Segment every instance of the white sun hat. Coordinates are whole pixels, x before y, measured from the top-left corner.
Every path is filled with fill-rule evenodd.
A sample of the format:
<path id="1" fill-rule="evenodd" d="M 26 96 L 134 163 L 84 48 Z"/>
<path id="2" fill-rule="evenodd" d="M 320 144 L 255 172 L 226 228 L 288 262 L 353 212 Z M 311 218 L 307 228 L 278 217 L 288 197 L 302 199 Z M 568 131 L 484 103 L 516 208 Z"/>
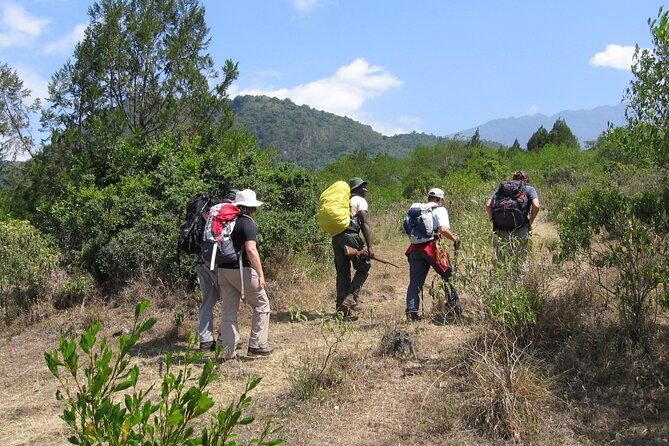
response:
<path id="1" fill-rule="evenodd" d="M 435 197 L 439 198 L 444 199 L 445 195 L 444 191 L 442 189 L 436 188 L 434 188 L 429 191 L 428 196 Z"/>
<path id="2" fill-rule="evenodd" d="M 258 207 L 264 203 L 256 199 L 256 194 L 253 190 L 249 189 L 245 189 L 238 192 L 237 193 L 233 204 L 237 206 L 242 206 L 249 207 L 253 208 Z"/>

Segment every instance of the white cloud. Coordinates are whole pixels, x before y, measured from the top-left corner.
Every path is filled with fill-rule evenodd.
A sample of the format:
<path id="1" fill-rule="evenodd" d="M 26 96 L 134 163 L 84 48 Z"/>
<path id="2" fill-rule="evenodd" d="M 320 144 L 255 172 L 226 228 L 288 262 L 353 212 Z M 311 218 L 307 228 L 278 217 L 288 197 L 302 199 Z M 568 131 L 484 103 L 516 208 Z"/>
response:
<path id="1" fill-rule="evenodd" d="M 56 40 L 45 45 L 42 51 L 47 54 L 67 54 L 84 36 L 84 32 L 87 26 L 86 24 L 77 24 L 70 33 Z"/>
<path id="2" fill-rule="evenodd" d="M 539 113 L 539 106 L 537 105 L 533 105 L 529 108 L 528 113 L 530 115 L 535 115 Z"/>
<path id="3" fill-rule="evenodd" d="M 635 46 L 624 46 L 613 44 L 606 45 L 605 51 L 596 53 L 589 61 L 590 65 L 594 67 L 606 67 L 625 70 L 630 70 L 632 64 L 635 51 Z"/>
<path id="4" fill-rule="evenodd" d="M 44 29 L 51 22 L 47 19 L 37 18 L 26 11 L 23 7 L 10 3 L 8 3 L 3 6 L 2 14 L 0 38 L 0 48 L 16 46 L 27 46 L 43 33 Z"/>
<path id="5" fill-rule="evenodd" d="M 13 66 L 19 77 L 23 82 L 23 87 L 31 91 L 31 101 L 37 98 L 44 99 L 48 96 L 48 81 L 40 76 L 38 72 L 28 65 L 17 64 Z"/>
<path id="6" fill-rule="evenodd" d="M 309 12 L 319 5 L 320 1 L 321 0 L 292 0 L 292 2 L 295 8 L 299 11 L 304 13 Z"/>
<path id="7" fill-rule="evenodd" d="M 245 95 L 264 95 L 283 99 L 288 98 L 299 105 L 308 105 L 314 108 L 360 120 L 364 116 L 363 107 L 366 100 L 377 97 L 384 92 L 401 86 L 403 82 L 382 67 L 369 64 L 366 60 L 359 58 L 348 65 L 340 67 L 334 75 L 326 78 L 289 88 L 269 89 L 258 88 L 248 89 L 238 89 L 233 86 L 230 90 L 230 96 Z"/>

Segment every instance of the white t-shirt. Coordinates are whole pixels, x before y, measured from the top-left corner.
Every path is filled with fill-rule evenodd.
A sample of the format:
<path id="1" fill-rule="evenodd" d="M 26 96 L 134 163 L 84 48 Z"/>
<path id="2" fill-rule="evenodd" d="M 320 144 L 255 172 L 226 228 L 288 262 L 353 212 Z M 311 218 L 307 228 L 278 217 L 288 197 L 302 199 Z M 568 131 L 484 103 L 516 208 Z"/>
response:
<path id="1" fill-rule="evenodd" d="M 439 206 L 438 204 L 433 202 L 427 203 L 413 203 L 410 207 L 421 207 L 423 208 L 430 207 L 434 208 L 432 212 L 437 224 L 437 228 L 444 227 L 450 230 L 450 221 L 447 209 L 443 206 Z"/>
<path id="2" fill-rule="evenodd" d="M 368 203 L 364 198 L 360 196 L 355 195 L 350 197 L 350 207 L 351 217 L 355 217 L 359 211 L 368 211 Z"/>

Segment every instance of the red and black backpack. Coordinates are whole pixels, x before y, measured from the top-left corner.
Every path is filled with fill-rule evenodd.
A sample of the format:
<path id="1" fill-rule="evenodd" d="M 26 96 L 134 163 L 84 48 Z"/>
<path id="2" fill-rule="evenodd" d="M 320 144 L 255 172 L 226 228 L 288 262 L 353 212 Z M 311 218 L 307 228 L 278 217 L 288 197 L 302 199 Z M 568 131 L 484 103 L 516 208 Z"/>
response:
<path id="1" fill-rule="evenodd" d="M 528 213 L 530 204 L 527 196 L 524 182 L 520 180 L 510 180 L 500 183 L 493 197 L 492 204 L 493 228 L 501 230 L 514 230 L 529 225 Z"/>

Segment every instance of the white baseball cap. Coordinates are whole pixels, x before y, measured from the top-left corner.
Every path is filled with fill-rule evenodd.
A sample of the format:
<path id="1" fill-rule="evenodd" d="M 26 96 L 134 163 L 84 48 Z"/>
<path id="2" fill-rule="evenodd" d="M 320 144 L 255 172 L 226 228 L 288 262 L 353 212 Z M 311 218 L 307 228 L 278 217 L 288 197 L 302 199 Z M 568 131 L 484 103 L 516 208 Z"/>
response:
<path id="1" fill-rule="evenodd" d="M 444 191 L 441 189 L 438 188 L 434 188 L 430 190 L 428 194 L 429 197 L 438 197 L 436 198 L 444 199 L 445 195 Z"/>
<path id="2" fill-rule="evenodd" d="M 253 190 L 249 189 L 243 189 L 245 190 L 238 191 L 235 197 L 233 204 L 239 206 L 244 206 L 253 208 L 258 207 L 264 203 L 256 199 L 256 194 Z"/>

